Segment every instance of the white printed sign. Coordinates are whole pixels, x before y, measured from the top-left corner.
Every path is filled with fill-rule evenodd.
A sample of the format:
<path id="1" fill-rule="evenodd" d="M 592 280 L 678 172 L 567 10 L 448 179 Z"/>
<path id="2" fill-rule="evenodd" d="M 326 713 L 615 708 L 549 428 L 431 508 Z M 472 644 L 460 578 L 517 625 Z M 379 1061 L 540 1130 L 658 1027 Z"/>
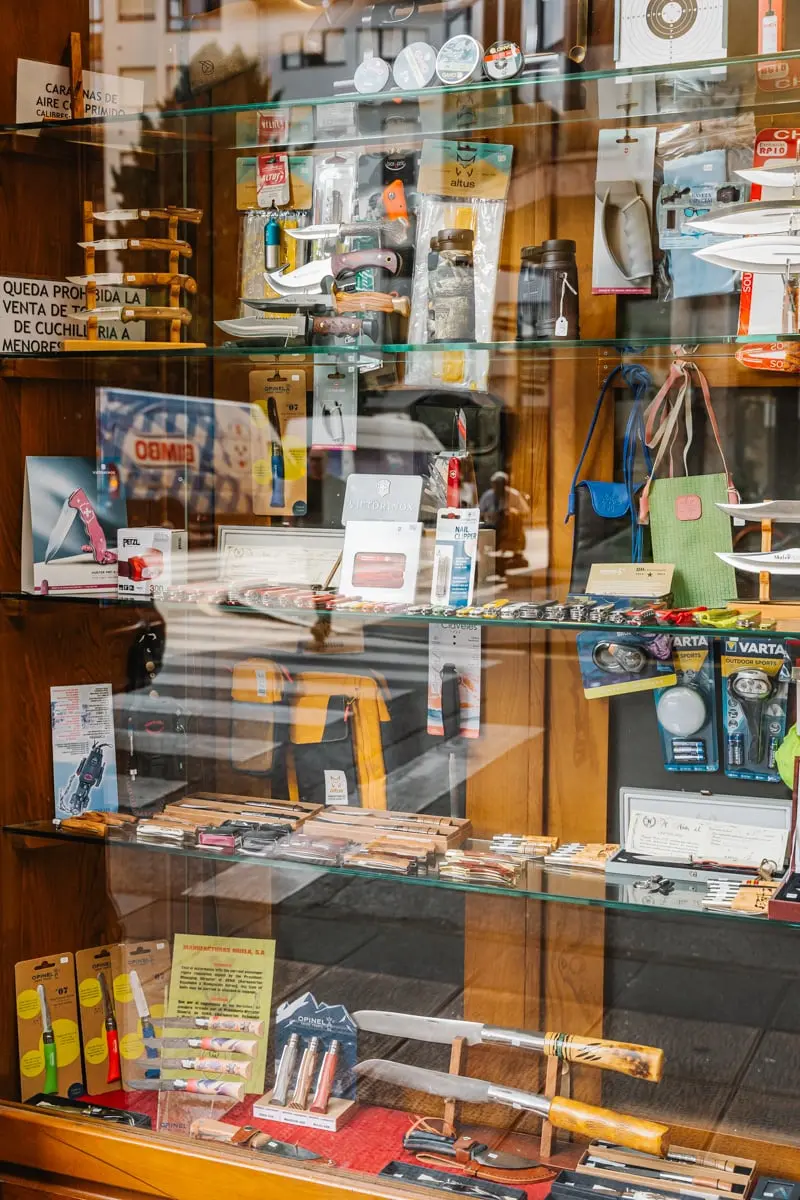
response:
<path id="1" fill-rule="evenodd" d="M 28 123 L 70 119 L 72 115 L 70 69 L 65 66 L 18 58 L 17 65 L 16 123 Z M 142 80 L 86 70 L 83 74 L 85 110 L 85 117 L 119 116 L 140 113 L 143 107 L 144 85 Z"/>
<path id="2" fill-rule="evenodd" d="M 87 323 L 73 319 L 73 314 L 85 308 L 85 291 L 84 286 L 67 282 L 4 276 L 0 276 L 0 354 L 52 353 L 60 350 L 64 339 L 86 337 Z M 148 304 L 145 289 L 114 287 L 97 287 L 97 307 L 122 304 L 141 306 Z M 98 337 L 105 340 L 142 341 L 146 338 L 146 322 L 139 321 L 127 323 L 115 322 L 98 325 Z"/>

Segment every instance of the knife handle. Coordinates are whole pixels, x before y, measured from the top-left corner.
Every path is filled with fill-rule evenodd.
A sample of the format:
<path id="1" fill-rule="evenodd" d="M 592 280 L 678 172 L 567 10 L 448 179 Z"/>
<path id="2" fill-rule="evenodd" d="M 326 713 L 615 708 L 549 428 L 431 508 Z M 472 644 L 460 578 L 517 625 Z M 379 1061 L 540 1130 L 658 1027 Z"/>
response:
<path id="1" fill-rule="evenodd" d="M 355 275 L 358 271 L 369 268 L 382 269 L 393 275 L 399 271 L 400 259 L 396 251 L 385 249 L 367 249 L 332 255 L 331 260 L 331 272 L 335 279 Z"/>
<path id="2" fill-rule="evenodd" d="M 544 1035 L 544 1054 L 568 1062 L 609 1070 L 654 1082 L 658 1082 L 662 1078 L 664 1062 L 664 1051 L 659 1048 L 593 1038 L 584 1038 L 573 1035 L 549 1032 Z"/>
<path id="3" fill-rule="evenodd" d="M 129 238 L 127 248 L 135 250 L 152 250 L 176 252 L 184 257 L 190 258 L 193 252 L 189 243 L 184 241 L 158 238 Z"/>
<path id="4" fill-rule="evenodd" d="M 189 293 L 193 294 L 197 293 L 197 282 L 187 274 L 178 274 L 172 275 L 168 273 L 152 272 L 131 272 L 123 274 L 123 286 L 179 286 Z"/>
<path id="5" fill-rule="evenodd" d="M 164 209 L 141 209 L 139 213 L 140 219 L 175 219 L 197 225 L 202 221 L 203 210 L 173 206 L 168 206 Z"/>
<path id="6" fill-rule="evenodd" d="M 363 323 L 360 317 L 332 317 L 320 316 L 312 318 L 312 333 L 323 335 L 357 335 L 362 332 Z"/>
<path id="7" fill-rule="evenodd" d="M 163 306 L 124 306 L 121 311 L 121 318 L 124 323 L 140 320 L 154 320 L 179 321 L 183 325 L 188 325 L 191 321 L 191 314 L 186 308 L 174 308 Z"/>
<path id="8" fill-rule="evenodd" d="M 121 1080 L 121 1072 L 118 1031 L 114 1028 L 106 1030 L 106 1037 L 108 1052 L 108 1061 L 107 1082 L 112 1083 Z"/>
<path id="9" fill-rule="evenodd" d="M 555 1096 L 550 1102 L 548 1118 L 556 1128 L 586 1136 L 591 1140 L 598 1139 L 609 1140 L 632 1149 L 662 1157 L 666 1154 L 669 1143 L 669 1127 L 657 1123 Z"/>
<path id="10" fill-rule="evenodd" d="M 57 1051 L 53 1033 L 43 1035 L 43 1053 L 45 1068 L 45 1080 L 42 1090 L 44 1094 L 58 1094 Z"/>
<path id="11" fill-rule="evenodd" d="M 425 1130 L 414 1130 L 405 1135 L 403 1139 L 403 1149 L 415 1154 L 428 1151 L 456 1158 L 455 1138 L 424 1131 Z"/>

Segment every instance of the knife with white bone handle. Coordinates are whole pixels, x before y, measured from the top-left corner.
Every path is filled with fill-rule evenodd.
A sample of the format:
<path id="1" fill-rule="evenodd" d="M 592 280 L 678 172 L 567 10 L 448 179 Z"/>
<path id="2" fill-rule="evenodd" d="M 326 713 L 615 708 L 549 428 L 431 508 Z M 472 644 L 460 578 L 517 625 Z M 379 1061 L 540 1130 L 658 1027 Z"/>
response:
<path id="1" fill-rule="evenodd" d="M 355 1065 L 354 1074 L 449 1099 L 477 1104 L 493 1103 L 537 1114 L 557 1128 L 587 1136 L 591 1139 L 599 1138 L 662 1157 L 668 1148 L 669 1128 L 661 1124 L 557 1096 L 551 1099 L 544 1096 L 492 1083 L 488 1081 L 410 1066 L 398 1062 L 372 1059 Z"/>
<path id="2" fill-rule="evenodd" d="M 193 252 L 189 243 L 184 241 L 165 238 L 110 238 L 81 242 L 77 244 L 85 249 L 93 249 L 97 251 L 115 251 L 127 249 L 141 251 L 154 250 L 158 251 L 175 252 L 184 257 L 191 257 Z"/>
<path id="3" fill-rule="evenodd" d="M 352 1014 L 354 1022 L 364 1031 L 422 1041 L 448 1044 L 458 1037 L 463 1038 L 468 1045 L 486 1044 L 511 1046 L 536 1052 L 568 1062 L 614 1071 L 638 1078 L 656 1082 L 662 1078 L 664 1054 L 659 1048 L 559 1033 L 540 1033 L 510 1030 L 468 1021 L 371 1010 L 363 1010 Z"/>
<path id="4" fill-rule="evenodd" d="M 183 325 L 188 325 L 192 318 L 191 314 L 187 309 L 178 307 L 174 308 L 163 306 L 128 306 L 120 305 L 81 310 L 72 314 L 73 318 L 80 321 L 86 321 L 95 318 L 103 322 L 120 321 L 124 323 L 135 321 L 150 321 L 154 320 L 169 321 L 178 321 Z"/>

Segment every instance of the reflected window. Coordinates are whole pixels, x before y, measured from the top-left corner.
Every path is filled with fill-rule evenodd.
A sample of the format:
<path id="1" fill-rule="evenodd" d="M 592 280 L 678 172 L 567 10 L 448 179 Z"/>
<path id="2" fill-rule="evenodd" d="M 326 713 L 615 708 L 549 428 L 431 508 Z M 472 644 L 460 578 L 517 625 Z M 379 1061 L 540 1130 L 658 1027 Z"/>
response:
<path id="1" fill-rule="evenodd" d="M 145 20 L 154 20 L 156 15 L 156 0 L 117 0 L 118 6 L 118 17 L 120 21 Z"/>
<path id="2" fill-rule="evenodd" d="M 171 31 L 181 31 L 195 24 L 201 24 L 203 28 L 218 28 L 220 24 L 220 6 L 221 0 L 167 0 L 167 28 Z"/>

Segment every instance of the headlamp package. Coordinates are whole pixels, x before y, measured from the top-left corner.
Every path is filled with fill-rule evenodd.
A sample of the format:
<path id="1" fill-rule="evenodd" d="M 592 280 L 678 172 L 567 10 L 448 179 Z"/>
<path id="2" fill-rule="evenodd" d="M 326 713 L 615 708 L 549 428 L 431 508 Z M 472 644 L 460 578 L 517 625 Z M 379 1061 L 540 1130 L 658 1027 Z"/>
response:
<path id="1" fill-rule="evenodd" d="M 721 670 L 723 686 L 723 717 L 725 729 L 725 773 L 730 777 L 780 783 L 776 757 L 785 734 L 791 665 L 782 643 L 763 637 L 743 635 L 726 639 L 721 660 Z"/>
<path id="2" fill-rule="evenodd" d="M 712 772 L 720 769 L 716 726 L 716 707 L 713 642 L 711 638 L 697 633 L 674 634 L 672 639 L 673 659 L 677 681 L 676 686 L 660 688 L 654 693 L 656 712 L 665 768 L 675 772 Z"/>
<path id="3" fill-rule="evenodd" d="M 636 633 L 619 630 L 619 632 L 598 634 L 586 632 L 577 635 L 578 657 L 586 699 L 604 698 L 615 695 L 670 687 L 678 683 L 673 660 L 671 635 Z"/>

